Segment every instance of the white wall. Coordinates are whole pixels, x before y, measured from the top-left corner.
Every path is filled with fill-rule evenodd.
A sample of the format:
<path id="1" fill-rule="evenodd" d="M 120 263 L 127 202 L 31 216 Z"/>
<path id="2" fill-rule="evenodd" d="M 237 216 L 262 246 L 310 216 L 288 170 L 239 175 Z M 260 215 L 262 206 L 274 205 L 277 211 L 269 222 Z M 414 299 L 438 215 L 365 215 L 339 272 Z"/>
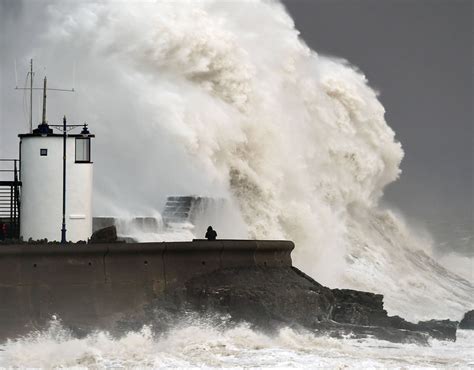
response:
<path id="1" fill-rule="evenodd" d="M 32 136 L 22 138 L 21 149 L 21 179 L 22 183 L 21 196 L 20 235 L 27 241 L 30 237 L 34 240 L 46 238 L 51 241 L 55 240 L 60 241 L 61 237 L 62 213 L 62 163 L 63 141 L 62 137 L 50 137 Z M 92 163 L 75 163 L 75 138 L 67 137 L 67 176 L 66 219 L 67 241 L 87 240 L 91 235 L 92 231 Z M 48 156 L 39 156 L 42 148 L 48 149 Z"/>

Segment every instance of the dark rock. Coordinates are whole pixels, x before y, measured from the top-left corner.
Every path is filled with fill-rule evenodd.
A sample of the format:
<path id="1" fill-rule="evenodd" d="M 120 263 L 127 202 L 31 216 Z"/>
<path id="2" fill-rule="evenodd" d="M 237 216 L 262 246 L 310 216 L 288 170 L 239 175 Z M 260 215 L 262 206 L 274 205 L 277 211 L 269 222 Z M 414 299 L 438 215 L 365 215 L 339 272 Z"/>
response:
<path id="1" fill-rule="evenodd" d="M 383 296 L 379 294 L 343 289 L 333 289 L 332 292 L 334 294 L 336 301 L 332 315 L 332 319 L 337 322 L 361 325 L 377 325 L 386 324 L 387 318 L 387 313 L 383 308 Z"/>
<path id="2" fill-rule="evenodd" d="M 462 329 L 467 329 L 474 330 L 474 310 L 469 310 L 471 311 L 466 312 L 463 318 L 459 324 L 459 328 Z"/>
<path id="3" fill-rule="evenodd" d="M 116 227 L 114 226 L 110 226 L 102 229 L 100 229 L 94 232 L 91 237 L 89 243 L 95 243 L 93 244 L 102 243 L 110 243 L 117 242 L 117 234 Z"/>
<path id="4" fill-rule="evenodd" d="M 458 323 L 457 321 L 453 321 L 446 319 L 448 320 L 436 320 L 422 321 L 418 322 L 418 330 L 427 332 L 431 337 L 441 340 L 449 340 L 456 341 L 456 334 Z"/>
<path id="5" fill-rule="evenodd" d="M 398 316 L 388 316 L 387 311 L 383 309 L 383 295 L 344 289 L 333 289 L 336 301 L 332 316 L 334 321 L 352 324 L 396 329 L 413 332 L 425 333 L 434 338 L 442 340 L 456 340 L 456 332 L 457 322 L 448 320 L 438 320 L 422 321 L 417 324 L 409 322 Z"/>
<path id="6" fill-rule="evenodd" d="M 368 338 L 372 337 L 393 342 L 414 343 L 426 345 L 430 337 L 446 340 L 455 340 L 456 324 L 448 320 L 411 323 L 398 316 L 388 316 L 383 307 L 383 295 L 344 289 L 330 289 L 321 285 L 296 268 L 280 267 L 219 268 L 213 272 L 196 276 L 186 281 L 182 287 L 175 286 L 156 298 L 141 312 L 123 319 L 120 323 L 121 330 L 136 330 L 144 324 L 148 324 L 160 333 L 184 323 L 205 318 L 215 325 L 233 325 L 245 322 L 255 329 L 272 332 L 282 327 L 308 330 L 317 335 L 326 335 L 334 337 Z"/>
<path id="7" fill-rule="evenodd" d="M 407 321 L 397 316 L 389 317 L 383 307 L 383 295 L 346 289 L 330 289 L 321 285 L 296 268 L 234 268 L 218 270 L 212 273 L 195 277 L 186 282 L 183 301 L 192 309 L 198 312 L 217 312 L 229 315 L 233 321 L 250 323 L 259 329 L 270 330 L 283 326 L 302 327 L 316 333 L 334 336 L 350 335 L 357 338 L 374 337 L 390 341 L 426 344 L 429 336 L 439 339 L 455 340 L 456 325 L 448 321 L 433 321 L 416 324 Z"/>
<path id="8" fill-rule="evenodd" d="M 370 337 L 397 343 L 412 343 L 422 345 L 428 345 L 429 335 L 425 332 L 406 330 L 380 326 L 369 326 L 345 324 L 334 322 L 320 322 L 315 329 L 317 333 L 337 338 L 353 338 L 357 339 L 370 338 Z"/>
<path id="9" fill-rule="evenodd" d="M 203 275 L 190 279 L 185 285 L 186 301 L 199 311 L 218 311 L 230 314 L 237 321 L 246 321 L 264 329 L 268 328 L 268 322 L 286 324 L 296 324 L 306 327 L 311 327 L 321 320 L 330 320 L 330 314 L 331 308 L 334 304 L 334 298 L 330 289 L 300 278 L 292 269 L 272 268 L 232 268 L 218 270 L 210 274 Z"/>
<path id="10" fill-rule="evenodd" d="M 128 243 L 138 243 L 138 240 L 137 240 L 132 237 L 124 236 L 120 236 L 122 237 L 117 237 L 117 242 Z"/>

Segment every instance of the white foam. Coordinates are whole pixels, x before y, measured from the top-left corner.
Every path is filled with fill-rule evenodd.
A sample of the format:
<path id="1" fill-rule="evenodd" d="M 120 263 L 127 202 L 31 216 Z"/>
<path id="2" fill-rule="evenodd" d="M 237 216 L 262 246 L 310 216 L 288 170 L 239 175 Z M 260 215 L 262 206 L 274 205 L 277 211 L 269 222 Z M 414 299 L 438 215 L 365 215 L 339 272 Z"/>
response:
<path id="1" fill-rule="evenodd" d="M 129 368 L 133 367 L 148 368 L 166 367 L 217 368 L 227 367 L 236 368 L 255 367 L 284 368 L 291 367 L 306 368 L 310 367 L 353 368 L 395 367 L 400 368 L 433 368 L 446 367 L 467 368 L 474 365 L 474 332 L 459 330 L 457 342 L 442 342 L 433 340 L 428 347 L 411 344 L 398 344 L 372 339 L 356 340 L 319 337 L 307 332 L 299 332 L 285 327 L 273 336 L 257 332 L 244 325 L 229 329 L 221 329 L 198 322 L 177 328 L 162 336 L 153 336 L 151 329 L 147 326 L 138 332 L 131 332 L 120 338 L 114 339 L 106 332 L 98 332 L 81 339 L 76 339 L 65 330 L 58 321 L 53 321 L 49 329 L 22 339 L 0 345 L 0 367 L 29 367 L 54 368 L 58 367 L 79 368 Z"/>
<path id="2" fill-rule="evenodd" d="M 454 272 L 468 281 L 472 283 L 474 282 L 474 257 L 465 256 L 454 253 L 447 253 L 441 255 L 437 257 L 437 261 L 442 265 L 448 269 Z"/>

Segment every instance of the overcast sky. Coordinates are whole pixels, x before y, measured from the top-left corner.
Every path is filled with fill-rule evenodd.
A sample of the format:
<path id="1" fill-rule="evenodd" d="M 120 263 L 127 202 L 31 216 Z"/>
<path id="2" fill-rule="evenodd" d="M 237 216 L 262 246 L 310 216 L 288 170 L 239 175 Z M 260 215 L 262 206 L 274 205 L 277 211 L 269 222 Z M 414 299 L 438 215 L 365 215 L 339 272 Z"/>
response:
<path id="1" fill-rule="evenodd" d="M 371 85 L 381 92 L 380 98 L 386 109 L 386 119 L 395 132 L 405 151 L 401 179 L 387 188 L 386 199 L 418 223 L 427 225 L 440 241 L 451 242 L 454 248 L 473 251 L 472 240 L 459 240 L 468 234 L 472 236 L 474 199 L 473 190 L 473 141 L 472 22 L 472 0 L 284 0 L 285 5 L 293 17 L 302 37 L 311 48 L 321 53 L 343 57 L 361 69 L 367 77 Z"/>

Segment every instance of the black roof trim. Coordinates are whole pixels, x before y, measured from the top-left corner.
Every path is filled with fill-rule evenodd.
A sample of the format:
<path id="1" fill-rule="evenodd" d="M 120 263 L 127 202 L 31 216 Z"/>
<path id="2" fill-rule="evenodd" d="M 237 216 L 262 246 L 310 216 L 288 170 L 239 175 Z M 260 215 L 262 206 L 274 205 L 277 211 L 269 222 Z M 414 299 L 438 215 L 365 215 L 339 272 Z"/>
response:
<path id="1" fill-rule="evenodd" d="M 61 137 L 62 139 L 63 135 L 61 134 L 56 133 L 48 134 L 41 134 L 30 133 L 26 134 L 20 134 L 17 136 L 21 138 L 32 137 Z M 85 135 L 79 134 L 67 134 L 67 137 L 84 137 L 93 138 L 96 136 L 93 134 L 89 134 Z"/>

